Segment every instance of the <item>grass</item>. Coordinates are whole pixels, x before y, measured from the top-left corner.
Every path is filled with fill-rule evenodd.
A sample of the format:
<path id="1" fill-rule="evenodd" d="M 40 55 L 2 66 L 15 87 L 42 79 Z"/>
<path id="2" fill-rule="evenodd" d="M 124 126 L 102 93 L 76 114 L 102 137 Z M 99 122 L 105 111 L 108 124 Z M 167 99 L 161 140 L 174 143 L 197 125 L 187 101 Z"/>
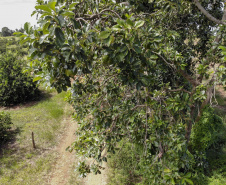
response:
<path id="1" fill-rule="evenodd" d="M 1 151 L 0 154 L 0 185 L 32 184 L 45 184 L 49 178 L 47 174 L 51 171 L 57 156 L 51 150 L 57 142 L 57 137 L 63 129 L 64 125 L 61 124 L 64 116 L 68 116 L 72 113 L 64 110 L 67 105 L 64 101 L 65 93 L 57 94 L 52 92 L 48 92 L 46 98 L 45 98 L 39 102 L 35 102 L 34 105 L 23 105 L 12 108 L 5 112 L 9 112 L 12 118 L 14 134 L 14 138 L 5 146 L 0 146 Z M 32 145 L 31 136 L 31 132 L 35 132 L 34 133 L 35 142 L 37 149 L 33 149 Z"/>

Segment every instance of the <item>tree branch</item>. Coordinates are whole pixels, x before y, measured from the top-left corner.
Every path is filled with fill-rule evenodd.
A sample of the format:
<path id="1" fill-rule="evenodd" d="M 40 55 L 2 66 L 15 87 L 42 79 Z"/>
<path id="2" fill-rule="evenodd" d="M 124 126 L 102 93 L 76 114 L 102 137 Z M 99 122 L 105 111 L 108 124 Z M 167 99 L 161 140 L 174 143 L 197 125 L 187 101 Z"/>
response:
<path id="1" fill-rule="evenodd" d="M 182 91 L 186 93 L 190 94 L 192 93 L 184 89 L 173 89 L 175 90 L 165 89 L 170 92 L 175 92 Z"/>
<path id="2" fill-rule="evenodd" d="M 135 107 L 130 110 L 134 110 L 141 107 L 146 107 L 146 105 L 136 105 Z"/>
<path id="3" fill-rule="evenodd" d="M 122 19 L 119 14 L 114 11 L 110 9 L 105 9 L 101 11 L 100 14 L 107 11 L 110 12 L 114 13 L 119 19 Z"/>
<path id="4" fill-rule="evenodd" d="M 163 56 L 156 52 L 152 51 L 153 53 L 157 55 L 167 64 L 173 69 L 176 70 L 186 79 L 194 86 L 196 86 L 200 84 L 200 83 L 189 75 L 184 71 L 180 69 L 177 69 L 174 64 L 169 63 Z"/>
<path id="5" fill-rule="evenodd" d="M 162 58 L 163 61 L 172 68 L 175 69 L 177 68 L 172 64 L 167 61 L 163 56 L 156 52 L 152 51 L 151 52 L 157 55 L 161 58 Z"/>
<path id="6" fill-rule="evenodd" d="M 224 21 L 217 19 L 210 14 L 210 13 L 205 10 L 199 2 L 198 0 L 194 0 L 194 2 L 198 9 L 210 20 L 216 23 L 217 24 L 221 24 L 226 25 L 226 23 Z"/>
<path id="7" fill-rule="evenodd" d="M 178 72 L 186 79 L 194 86 L 196 86 L 200 85 L 200 83 L 189 75 L 184 71 L 180 69 L 178 69 Z"/>

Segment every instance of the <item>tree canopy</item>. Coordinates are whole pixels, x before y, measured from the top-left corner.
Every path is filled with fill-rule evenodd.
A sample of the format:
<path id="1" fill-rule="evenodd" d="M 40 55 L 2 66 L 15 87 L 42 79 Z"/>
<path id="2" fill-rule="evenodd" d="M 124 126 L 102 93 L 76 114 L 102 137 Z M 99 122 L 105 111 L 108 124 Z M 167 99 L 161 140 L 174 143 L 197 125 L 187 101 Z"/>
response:
<path id="1" fill-rule="evenodd" d="M 1 34 L 3 37 L 12 36 L 14 31 L 9 29 L 8 27 L 3 27 L 1 31 Z"/>
<path id="2" fill-rule="evenodd" d="M 197 165 L 197 159 L 204 159 L 204 152 L 212 143 L 207 141 L 206 147 L 194 147 L 197 136 L 192 128 L 194 124 L 197 131 L 204 120 L 203 115 L 208 115 L 209 107 L 215 104 L 215 86 L 220 85 L 225 85 L 225 51 L 225 24 L 226 16 L 225 1 L 221 0 L 163 0 L 82 0 L 78 1 L 72 0 L 43 1 L 38 0 L 34 13 L 38 15 L 39 27 L 34 29 L 27 22 L 24 27 L 26 33 L 15 33 L 22 38 L 21 43 L 30 42 L 30 56 L 33 60 L 33 66 L 36 76 L 35 80 L 42 80 L 59 91 L 70 89 L 68 100 L 73 106 L 75 110 L 74 116 L 80 125 L 77 139 L 68 150 L 74 150 L 85 157 L 92 157 L 97 161 L 89 165 L 82 161 L 77 169 L 85 176 L 91 171 L 99 173 L 100 163 L 107 160 L 109 154 L 117 152 L 119 141 L 130 142 L 141 147 L 143 152 L 139 162 L 143 164 L 145 173 L 144 177 L 148 183 L 157 184 L 192 184 L 198 180 L 197 173 L 206 165 Z M 220 118 L 214 117 L 220 124 Z M 213 124 L 210 118 L 208 124 Z"/>

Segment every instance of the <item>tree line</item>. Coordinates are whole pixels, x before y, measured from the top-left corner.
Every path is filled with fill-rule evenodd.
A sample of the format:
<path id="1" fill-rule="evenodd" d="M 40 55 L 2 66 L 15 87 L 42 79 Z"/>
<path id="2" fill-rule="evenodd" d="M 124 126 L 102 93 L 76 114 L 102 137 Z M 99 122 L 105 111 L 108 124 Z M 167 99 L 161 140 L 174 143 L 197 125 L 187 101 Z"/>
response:
<path id="1" fill-rule="evenodd" d="M 4 37 L 13 36 L 13 33 L 16 32 L 22 32 L 23 34 L 24 30 L 23 28 L 22 28 L 14 30 L 12 30 L 7 27 L 4 27 L 1 29 L 0 36 Z"/>

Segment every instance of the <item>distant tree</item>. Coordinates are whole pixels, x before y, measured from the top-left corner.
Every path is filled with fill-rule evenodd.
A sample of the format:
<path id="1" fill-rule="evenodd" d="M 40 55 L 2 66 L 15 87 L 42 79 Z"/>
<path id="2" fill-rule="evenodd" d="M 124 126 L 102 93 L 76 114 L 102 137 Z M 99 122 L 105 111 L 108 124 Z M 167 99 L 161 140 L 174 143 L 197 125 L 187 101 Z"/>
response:
<path id="1" fill-rule="evenodd" d="M 25 30 L 21 27 L 20 29 L 17 29 L 14 31 L 24 33 Z"/>
<path id="2" fill-rule="evenodd" d="M 12 36 L 14 32 L 14 31 L 9 29 L 8 27 L 3 27 L 2 30 L 2 35 L 3 37 Z"/>

